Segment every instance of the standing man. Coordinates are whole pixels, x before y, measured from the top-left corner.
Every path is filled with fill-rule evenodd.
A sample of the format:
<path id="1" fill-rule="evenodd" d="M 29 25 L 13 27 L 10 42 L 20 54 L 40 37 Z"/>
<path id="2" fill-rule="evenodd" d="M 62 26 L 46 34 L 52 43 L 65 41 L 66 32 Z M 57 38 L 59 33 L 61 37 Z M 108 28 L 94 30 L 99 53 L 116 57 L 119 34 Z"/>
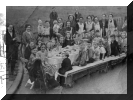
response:
<path id="1" fill-rule="evenodd" d="M 55 11 L 55 7 L 52 8 L 52 13 L 51 11 L 49 18 L 50 16 L 50 27 L 53 27 L 53 21 L 56 20 L 57 20 L 58 16 L 57 12 Z"/>
<path id="2" fill-rule="evenodd" d="M 106 36 L 106 34 L 108 26 L 108 22 L 106 18 L 106 14 L 103 14 L 102 16 L 102 20 L 100 20 L 100 24 L 102 31 L 102 37 Z"/>

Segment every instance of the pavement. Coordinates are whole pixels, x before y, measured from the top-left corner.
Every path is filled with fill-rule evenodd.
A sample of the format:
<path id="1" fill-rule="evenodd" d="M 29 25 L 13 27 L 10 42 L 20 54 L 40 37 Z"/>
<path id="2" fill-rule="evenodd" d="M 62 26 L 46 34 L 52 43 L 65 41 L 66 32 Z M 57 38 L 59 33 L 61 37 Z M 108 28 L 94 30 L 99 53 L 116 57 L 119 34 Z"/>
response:
<path id="1" fill-rule="evenodd" d="M 63 94 L 120 94 L 124 93 L 122 94 L 127 94 L 127 68 L 126 66 L 128 65 L 118 65 L 115 69 L 111 70 L 110 70 L 106 73 L 94 73 L 93 75 L 89 76 L 89 75 L 77 80 L 74 85 L 73 88 L 63 88 L 62 93 Z M 22 82 L 17 92 L 15 93 L 18 94 L 41 94 L 40 90 L 36 91 L 34 89 L 30 90 L 30 86 L 29 84 L 26 88 L 25 85 L 29 77 L 27 71 L 26 73 L 26 69 L 24 69 L 24 74 Z M 47 91 L 47 94 L 60 94 L 60 92 L 61 92 L 59 88 L 55 88 L 57 89 L 54 89 Z"/>
<path id="2" fill-rule="evenodd" d="M 19 83 L 21 82 L 19 81 L 20 79 L 21 81 L 21 78 L 19 74 L 19 72 L 23 69 L 21 67 L 23 66 L 20 66 L 19 61 L 16 63 L 15 70 L 16 75 L 10 75 L 9 69 L 7 70 L 6 71 L 6 90 L 7 94 L 12 94 L 17 90 L 15 89 L 16 87 L 18 87 L 18 85 L 16 83 L 20 82 Z M 19 78 L 19 80 L 18 81 L 17 76 Z M 15 85 L 15 88 L 14 88 L 13 86 Z"/>

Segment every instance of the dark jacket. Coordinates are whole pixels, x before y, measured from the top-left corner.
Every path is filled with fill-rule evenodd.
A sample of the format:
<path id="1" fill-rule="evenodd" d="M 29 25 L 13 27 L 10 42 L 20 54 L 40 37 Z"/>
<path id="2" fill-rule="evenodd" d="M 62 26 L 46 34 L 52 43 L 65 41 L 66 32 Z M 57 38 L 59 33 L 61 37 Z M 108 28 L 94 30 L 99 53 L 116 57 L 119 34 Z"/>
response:
<path id="1" fill-rule="evenodd" d="M 113 43 L 111 41 L 111 55 L 117 56 L 118 55 L 120 51 L 119 50 L 119 46 L 117 41 L 115 39 Z"/>
<path id="2" fill-rule="evenodd" d="M 50 16 L 50 20 L 57 20 L 58 16 L 57 12 L 51 12 L 49 18 Z"/>
<path id="3" fill-rule="evenodd" d="M 25 59 L 29 60 L 31 54 L 31 50 L 30 46 L 27 46 L 25 50 L 24 57 Z"/>
<path id="4" fill-rule="evenodd" d="M 64 75 L 67 71 L 72 70 L 71 60 L 68 58 L 65 58 L 62 62 L 60 70 L 59 68 L 59 73 L 63 75 Z"/>
<path id="5" fill-rule="evenodd" d="M 62 47 L 64 48 L 65 47 L 69 45 L 70 46 L 74 45 L 74 40 L 70 40 L 72 39 L 68 40 L 66 38 L 65 40 Z"/>

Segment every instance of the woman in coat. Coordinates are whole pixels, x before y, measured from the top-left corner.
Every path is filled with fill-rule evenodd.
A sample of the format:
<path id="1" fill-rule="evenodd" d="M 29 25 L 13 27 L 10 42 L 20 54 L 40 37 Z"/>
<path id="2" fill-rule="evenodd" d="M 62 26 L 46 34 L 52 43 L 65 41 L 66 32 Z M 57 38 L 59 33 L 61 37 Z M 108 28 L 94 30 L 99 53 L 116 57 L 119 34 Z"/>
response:
<path id="1" fill-rule="evenodd" d="M 22 39 L 23 37 L 23 41 L 24 47 L 26 47 L 31 43 L 29 42 L 34 42 L 34 44 L 38 44 L 37 43 L 38 34 L 34 33 L 32 33 L 31 29 L 31 25 L 30 24 L 26 24 L 25 29 L 26 29 L 24 33 L 23 34 Z"/>

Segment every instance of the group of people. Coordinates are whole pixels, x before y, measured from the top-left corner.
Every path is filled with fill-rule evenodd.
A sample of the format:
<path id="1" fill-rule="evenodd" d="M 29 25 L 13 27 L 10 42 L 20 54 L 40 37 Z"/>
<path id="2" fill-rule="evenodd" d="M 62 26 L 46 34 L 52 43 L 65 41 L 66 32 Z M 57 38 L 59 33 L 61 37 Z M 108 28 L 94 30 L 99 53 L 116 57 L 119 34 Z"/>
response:
<path id="1" fill-rule="evenodd" d="M 42 65 L 43 66 L 47 67 L 45 70 L 50 72 L 50 76 L 54 76 L 54 66 L 47 62 L 48 58 L 53 50 L 58 50 L 59 46 L 63 48 L 67 47 L 68 46 L 79 45 L 80 49 L 79 54 L 76 60 L 71 64 L 71 62 L 69 58 L 69 54 L 64 54 L 62 63 L 60 68 L 59 71 L 60 74 L 65 74 L 66 71 L 71 70 L 73 65 L 82 66 L 82 67 L 89 63 L 93 63 L 95 61 L 100 60 L 104 60 L 106 56 L 107 57 L 112 56 L 116 56 L 120 54 L 121 53 L 126 52 L 127 42 L 126 22 L 126 18 L 125 17 L 125 22 L 123 26 L 123 30 L 121 33 L 117 28 L 117 23 L 112 14 L 109 14 L 108 20 L 106 14 L 103 14 L 102 18 L 100 21 L 98 17 L 91 15 L 87 15 L 85 23 L 83 17 L 79 12 L 75 12 L 75 14 L 74 15 L 70 14 L 67 21 L 65 22 L 64 23 L 62 18 L 58 18 L 58 15 L 56 11 L 55 12 L 53 7 L 53 11 L 50 14 L 50 21 L 45 21 L 44 24 L 40 18 L 38 21 L 38 25 L 37 29 L 38 31 L 37 33 L 33 33 L 31 29 L 33 28 L 30 24 L 26 24 L 25 27 L 25 31 L 22 36 L 22 40 L 24 51 L 24 56 L 23 60 L 26 64 L 26 68 L 29 72 L 32 67 L 36 59 L 41 59 Z M 13 45 L 14 41 L 16 41 L 13 25 L 8 25 L 7 28 L 6 39 L 12 41 L 7 41 L 7 48 L 12 48 L 11 45 Z M 11 56 L 10 60 L 11 59 L 17 59 L 12 57 L 14 57 L 15 56 Z M 16 51 L 14 54 L 18 53 Z M 12 68 L 12 73 L 13 71 L 13 66 Z"/>

